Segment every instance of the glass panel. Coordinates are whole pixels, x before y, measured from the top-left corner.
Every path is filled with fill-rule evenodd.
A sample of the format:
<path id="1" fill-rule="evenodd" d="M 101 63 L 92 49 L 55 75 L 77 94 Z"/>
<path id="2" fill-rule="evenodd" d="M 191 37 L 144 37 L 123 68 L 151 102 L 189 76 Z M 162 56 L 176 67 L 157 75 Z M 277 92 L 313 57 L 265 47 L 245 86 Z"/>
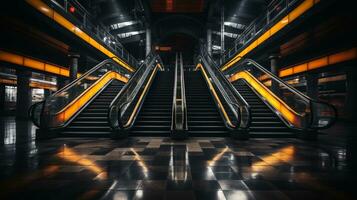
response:
<path id="1" fill-rule="evenodd" d="M 88 89 L 96 85 L 98 80 L 109 72 L 116 72 L 116 73 L 126 77 L 130 76 L 127 71 L 110 59 L 109 59 L 102 62 L 84 74 L 79 78 L 69 84 L 49 97 L 43 102 L 38 104 L 34 104 L 31 109 L 31 117 L 35 123 L 40 124 L 44 128 L 57 128 L 62 126 L 73 116 L 66 116 L 66 109 L 74 103 L 78 102 L 77 99 L 89 93 Z M 91 96 L 87 98 L 83 98 L 84 101 L 88 101 Z M 74 112 L 80 109 L 80 107 L 76 107 Z M 42 115 L 38 113 L 39 111 Z M 87 102 L 83 102 L 84 104 Z"/>
<path id="2" fill-rule="evenodd" d="M 273 107 L 286 121 L 292 128 L 303 129 L 325 128 L 331 125 L 334 121 L 336 117 L 335 109 L 331 105 L 311 99 L 296 89 L 286 83 L 252 60 L 246 59 L 236 66 L 235 67 L 235 72 L 230 77 L 231 81 L 242 79 L 252 87 L 261 98 Z"/>
<path id="3" fill-rule="evenodd" d="M 111 127 L 116 130 L 123 129 L 130 129 L 134 122 L 137 114 L 147 92 L 151 82 L 155 74 L 158 69 L 157 64 L 162 65 L 160 58 L 156 55 L 151 52 L 147 57 L 144 62 L 141 66 L 122 90 L 116 97 L 112 102 L 110 106 L 109 118 L 109 122 Z"/>
<path id="4" fill-rule="evenodd" d="M 201 49 L 202 60 L 205 68 L 206 68 L 210 75 L 210 78 L 214 84 L 217 88 L 218 92 L 222 94 L 222 99 L 225 100 L 224 105 L 225 109 L 229 111 L 231 120 L 240 128 L 248 128 L 250 121 L 250 110 L 249 106 L 245 100 L 241 96 L 232 86 L 231 84 L 218 68 L 219 65 L 215 63 L 211 56 L 206 52 L 204 45 Z"/>

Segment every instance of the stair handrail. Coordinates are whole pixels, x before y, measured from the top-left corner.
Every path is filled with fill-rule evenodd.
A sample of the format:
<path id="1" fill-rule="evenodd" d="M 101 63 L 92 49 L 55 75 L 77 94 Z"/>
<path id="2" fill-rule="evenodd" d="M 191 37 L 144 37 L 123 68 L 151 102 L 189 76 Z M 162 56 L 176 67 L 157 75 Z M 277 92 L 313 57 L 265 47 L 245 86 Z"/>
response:
<path id="1" fill-rule="evenodd" d="M 175 69 L 174 88 L 173 98 L 172 109 L 171 130 L 172 137 L 186 137 L 185 133 L 188 129 L 187 120 L 187 108 L 186 103 L 185 86 L 184 75 L 183 62 L 182 53 L 176 53 Z M 179 96 L 178 98 L 178 94 L 179 92 Z"/>
<path id="2" fill-rule="evenodd" d="M 331 104 L 314 99 L 311 98 L 295 88 L 288 84 L 276 75 L 272 73 L 257 62 L 252 59 L 244 58 L 246 59 L 242 59 L 234 68 L 236 72 L 239 67 L 242 67 L 244 69 L 244 64 L 250 65 L 259 70 L 265 74 L 266 74 L 280 85 L 282 85 L 288 90 L 295 95 L 296 95 L 304 101 L 305 101 L 308 106 L 305 110 L 307 112 L 302 114 L 297 113 L 301 116 L 300 117 L 304 117 L 308 116 L 306 125 L 303 127 L 296 127 L 292 124 L 290 123 L 288 124 L 291 128 L 308 130 L 311 129 L 325 129 L 330 127 L 336 122 L 337 116 L 337 109 L 332 105 Z M 320 119 L 315 119 L 316 113 L 315 113 L 320 105 L 324 105 L 324 107 L 327 107 L 333 113 L 331 118 L 332 118 L 328 123 L 321 126 L 319 126 L 319 120 Z M 235 74 L 232 74 L 228 76 L 231 77 Z M 316 122 L 318 125 L 314 125 Z M 279 99 L 283 101 L 281 98 Z"/>
<path id="3" fill-rule="evenodd" d="M 238 123 L 240 118 L 240 112 L 238 112 L 239 108 L 239 105 L 231 101 L 228 96 L 224 91 L 223 87 L 218 86 L 217 82 L 213 76 L 212 77 L 210 70 L 208 73 L 209 77 L 205 78 L 210 90 L 210 92 L 214 98 L 214 101 L 217 105 L 217 107 L 221 115 L 225 125 L 229 130 L 234 130 L 239 128 L 240 123 Z M 219 104 L 220 98 L 213 93 L 216 93 L 216 95 L 218 90 L 219 92 L 223 98 L 223 100 L 227 103 L 235 118 L 236 119 L 237 119 L 235 123 L 230 119 L 229 118 L 228 114 L 225 110 L 224 106 Z M 207 66 L 207 64 L 199 55 L 198 60 L 199 58 L 199 63 L 203 62 L 203 65 L 201 64 L 203 66 Z M 202 67 L 203 71 L 203 75 L 207 74 L 206 72 L 205 72 L 207 68 L 206 67 Z M 210 83 L 211 83 L 213 88 L 209 87 Z M 214 91 L 215 92 L 211 91 L 213 89 Z"/>
<path id="4" fill-rule="evenodd" d="M 161 60 L 159 56 L 153 53 L 151 53 L 145 60 L 144 65 L 140 69 L 140 73 L 136 74 L 134 78 L 126 84 L 125 88 L 117 95 L 111 103 L 109 107 L 108 116 L 108 122 L 112 130 L 115 132 L 125 131 L 131 129 L 134 123 L 143 103 L 147 93 L 152 83 L 154 77 L 159 69 L 163 70 L 163 65 Z M 124 113 L 128 110 L 130 106 L 134 106 L 134 110 L 130 114 L 129 120 L 125 124 L 123 121 Z M 139 99 L 136 103 L 135 99 L 139 97 Z"/>
<path id="5" fill-rule="evenodd" d="M 63 97 L 66 95 L 72 95 L 73 99 L 65 103 L 62 107 L 68 106 L 69 105 L 86 91 L 90 86 L 86 85 L 86 87 L 83 82 L 92 78 L 100 78 L 94 76 L 93 73 L 98 71 L 102 69 L 102 67 L 105 72 L 106 67 L 108 68 L 106 72 L 108 72 L 109 69 L 116 72 L 122 76 L 127 78 L 130 77 L 130 72 L 113 60 L 118 58 L 116 57 L 111 57 L 103 61 L 96 65 L 76 79 L 72 81 L 63 87 L 52 94 L 44 100 L 35 104 L 31 105 L 28 112 L 30 120 L 39 128 L 44 129 L 57 129 L 65 127 L 70 122 L 73 117 L 61 123 L 50 125 L 49 123 L 51 119 L 50 114 L 53 110 L 46 107 L 53 106 L 56 102 L 56 97 Z M 81 85 L 82 82 L 84 89 L 78 93 L 71 93 L 70 90 L 75 90 L 77 85 Z M 92 85 L 96 83 L 94 80 L 91 84 Z M 87 102 L 83 107 L 87 106 Z"/>
<path id="6" fill-rule="evenodd" d="M 210 68 L 210 70 L 215 71 L 212 73 L 214 76 L 216 81 L 219 82 L 219 86 L 223 84 L 218 80 L 222 80 L 224 85 L 228 87 L 229 88 L 225 88 L 226 92 L 227 90 L 233 94 L 233 99 L 239 103 L 234 103 L 238 105 L 241 118 L 240 121 L 240 128 L 243 129 L 249 129 L 251 122 L 251 110 L 250 106 L 247 102 L 242 96 L 233 86 L 219 68 L 219 66 L 207 51 L 203 44 L 202 46 L 201 51 L 201 57 L 207 61 L 205 62 L 209 62 L 210 63 L 206 66 Z M 217 73 L 220 78 L 215 77 Z"/>

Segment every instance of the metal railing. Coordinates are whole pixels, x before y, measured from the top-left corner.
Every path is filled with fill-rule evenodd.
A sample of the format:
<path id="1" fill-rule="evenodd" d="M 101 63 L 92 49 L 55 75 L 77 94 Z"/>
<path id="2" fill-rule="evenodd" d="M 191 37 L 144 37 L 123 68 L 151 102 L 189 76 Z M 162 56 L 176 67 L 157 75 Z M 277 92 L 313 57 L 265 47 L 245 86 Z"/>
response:
<path id="1" fill-rule="evenodd" d="M 234 66 L 235 73 L 229 75 L 231 80 L 232 81 L 244 79 L 260 98 L 275 111 L 280 118 L 291 128 L 301 130 L 312 130 L 328 128 L 336 121 L 337 115 L 336 109 L 330 104 L 312 99 L 290 85 L 286 83 L 281 79 L 253 60 L 249 59 L 244 59 Z M 245 79 L 249 79 L 253 82 L 254 86 Z"/>
<path id="2" fill-rule="evenodd" d="M 267 10 L 261 15 L 253 21 L 244 30 L 240 35 L 234 42 L 232 47 L 228 50 L 227 49 L 221 59 L 223 61 L 219 64 L 222 64 L 228 61 L 235 55 L 242 50 L 243 46 L 244 47 L 259 35 L 263 33 L 268 30 L 271 25 L 277 22 L 280 18 L 286 14 L 302 0 L 274 0 L 267 6 Z"/>
<path id="3" fill-rule="evenodd" d="M 134 123 L 139 112 L 150 87 L 155 77 L 156 73 L 159 69 L 163 70 L 163 65 L 161 60 L 159 56 L 155 54 L 150 53 L 145 60 L 143 65 L 136 72 L 131 79 L 114 99 L 111 103 L 109 107 L 108 117 L 108 121 L 113 131 L 115 132 L 116 136 L 119 136 L 127 130 L 131 129 Z"/>
<path id="4" fill-rule="evenodd" d="M 88 102 L 83 102 L 86 104 L 77 109 L 71 110 L 71 114 L 65 113 L 66 109 L 68 109 L 74 103 L 78 101 L 81 97 L 85 96 L 86 92 L 96 86 L 98 82 L 107 74 L 111 72 L 114 72 L 128 78 L 130 75 L 120 66 L 112 59 L 107 59 L 97 65 L 88 71 L 78 78 L 70 83 L 47 98 L 43 101 L 35 104 L 31 106 L 29 112 L 30 118 L 34 123 L 37 126 L 42 129 L 56 129 L 64 127 L 77 115 L 72 113 L 79 113 L 88 103 L 90 99 L 86 99 Z M 98 93 L 106 87 L 102 87 L 97 93 Z M 109 82 L 105 83 L 108 84 Z"/>
<path id="5" fill-rule="evenodd" d="M 223 108 L 230 113 L 230 117 L 232 122 L 233 122 L 233 126 L 228 123 L 224 117 L 223 118 L 227 127 L 231 129 L 238 129 L 246 132 L 249 128 L 251 120 L 250 108 L 248 104 L 244 99 L 233 87 L 219 69 L 219 67 L 213 59 L 208 53 L 202 44 L 199 58 L 201 63 L 203 63 L 203 66 L 208 72 L 210 80 L 220 95 L 220 98 L 224 100 Z M 223 116 L 222 111 L 220 111 L 222 116 Z"/>
<path id="6" fill-rule="evenodd" d="M 139 63 L 123 46 L 120 42 L 118 36 L 113 35 L 109 32 L 109 28 L 105 27 L 103 24 L 97 23 L 93 23 L 93 18 L 89 12 L 76 0 L 44 0 L 47 4 L 54 8 L 56 8 L 65 13 L 73 18 L 72 21 L 75 21 L 76 25 L 96 39 L 96 40 L 101 42 L 103 44 L 117 56 L 122 59 L 126 61 L 127 63 L 135 68 L 139 68 Z M 74 9 L 74 11 L 70 11 L 70 9 Z"/>
<path id="7" fill-rule="evenodd" d="M 248 129 L 250 125 L 251 121 L 251 112 L 249 104 L 246 101 L 237 91 L 222 72 L 219 68 L 219 66 L 214 60 L 208 53 L 204 45 L 202 43 L 201 48 L 201 56 L 204 63 L 206 63 L 205 67 L 209 70 L 208 71 L 212 73 L 213 80 L 215 81 L 216 85 L 218 85 L 220 89 L 223 89 L 227 99 L 229 99 L 229 102 L 232 102 L 233 105 L 237 105 L 238 110 L 240 117 L 239 128 L 242 129 Z"/>
<path id="8" fill-rule="evenodd" d="M 186 98 L 185 91 L 185 86 L 184 75 L 183 62 L 182 53 L 177 53 L 176 56 L 175 70 L 174 91 L 172 109 L 171 135 L 173 137 L 178 138 L 182 138 L 187 136 L 186 133 L 188 129 L 187 114 Z"/>

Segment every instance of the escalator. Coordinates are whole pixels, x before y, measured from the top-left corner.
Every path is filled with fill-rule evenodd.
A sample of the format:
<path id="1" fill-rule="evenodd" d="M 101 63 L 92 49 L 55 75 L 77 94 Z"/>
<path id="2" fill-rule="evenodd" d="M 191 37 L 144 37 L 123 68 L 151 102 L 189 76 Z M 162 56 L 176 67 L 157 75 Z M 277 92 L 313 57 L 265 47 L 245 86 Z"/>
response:
<path id="1" fill-rule="evenodd" d="M 110 103 L 118 93 L 120 93 L 125 83 L 129 81 L 127 76 L 131 73 L 125 69 L 113 59 L 107 59 L 92 68 L 82 75 L 41 102 L 35 104 L 30 107 L 29 114 L 30 118 L 36 126 L 40 128 L 37 138 L 49 138 L 62 135 L 67 136 L 108 136 L 111 131 L 108 121 L 108 111 Z"/>
<path id="2" fill-rule="evenodd" d="M 226 127 L 211 95 L 201 72 L 199 71 L 185 71 L 186 94 L 186 98 L 188 121 L 188 131 L 190 136 L 227 136 L 229 132 Z"/>
<path id="3" fill-rule="evenodd" d="M 120 92 L 124 85 L 123 83 L 116 80 L 113 80 L 84 110 L 80 112 L 80 114 L 67 126 L 59 133 L 67 136 L 96 136 L 109 135 L 111 132 L 111 130 L 107 120 L 108 110 L 110 104 L 116 95 Z"/>
<path id="4" fill-rule="evenodd" d="M 234 81 L 233 85 L 236 89 L 247 102 L 251 108 L 251 118 L 250 133 L 249 131 L 251 137 L 264 137 L 268 136 L 275 137 L 295 137 L 295 133 L 291 131 L 273 111 L 260 99 L 257 95 L 247 84 L 244 80 L 239 80 L 235 82 Z"/>
<path id="5" fill-rule="evenodd" d="M 158 71 L 156 76 L 150 88 L 140 111 L 133 127 L 130 131 L 130 135 L 137 136 L 143 136 L 147 135 L 154 136 L 169 136 L 170 132 L 171 122 L 171 110 L 172 106 L 174 74 L 173 71 Z"/>

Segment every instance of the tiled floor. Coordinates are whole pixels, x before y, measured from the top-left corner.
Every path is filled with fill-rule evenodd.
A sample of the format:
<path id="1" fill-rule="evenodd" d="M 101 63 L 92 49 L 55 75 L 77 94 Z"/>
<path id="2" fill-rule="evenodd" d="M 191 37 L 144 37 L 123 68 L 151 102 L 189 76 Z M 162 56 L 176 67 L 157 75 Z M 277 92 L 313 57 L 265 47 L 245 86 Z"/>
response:
<path id="1" fill-rule="evenodd" d="M 235 141 L 228 138 L 193 138 L 183 141 L 175 141 L 168 138 L 131 138 L 123 140 L 98 139 L 94 138 L 85 139 L 65 138 L 59 138 L 40 142 L 34 140 L 34 129 L 31 123 L 16 121 L 9 119 L 1 119 L 0 170 L 0 199 L 156 199 L 177 199 L 181 200 L 200 199 L 310 199 L 353 199 L 352 194 L 354 183 L 347 170 L 346 163 L 346 149 L 342 146 L 338 146 L 316 142 L 306 142 L 295 139 L 252 139 L 248 141 Z"/>

